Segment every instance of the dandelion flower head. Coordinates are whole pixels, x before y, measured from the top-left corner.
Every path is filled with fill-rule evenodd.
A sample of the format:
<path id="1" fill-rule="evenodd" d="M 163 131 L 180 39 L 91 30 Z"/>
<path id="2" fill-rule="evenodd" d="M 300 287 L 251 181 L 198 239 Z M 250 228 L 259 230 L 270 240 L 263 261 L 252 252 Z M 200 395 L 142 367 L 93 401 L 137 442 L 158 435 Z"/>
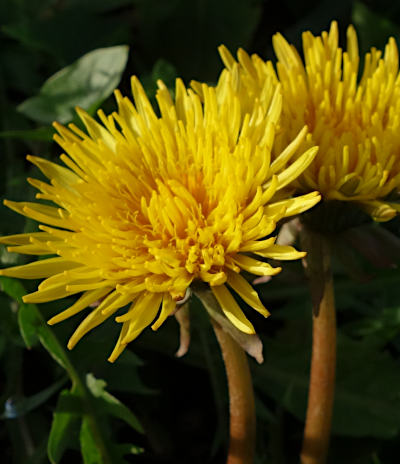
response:
<path id="1" fill-rule="evenodd" d="M 242 270 L 260 276 L 276 275 L 281 268 L 272 266 L 262 258 L 285 260 L 297 259 L 305 255 L 291 247 L 277 245 L 271 236 L 279 219 L 307 210 L 320 200 L 317 191 L 294 198 L 273 199 L 277 192 L 295 179 L 312 162 L 317 150 L 314 146 L 296 157 L 295 163 L 286 168 L 286 161 L 295 154 L 304 137 L 303 130 L 271 164 L 270 156 L 277 122 L 280 116 L 282 100 L 279 88 L 271 85 L 262 102 L 245 111 L 240 102 L 237 87 L 229 74 L 224 73 L 218 88 L 201 85 L 202 99 L 177 79 L 174 99 L 161 81 L 157 92 L 158 112 L 154 110 L 138 80 L 132 77 L 134 103 L 116 90 L 118 110 L 107 116 L 99 110 L 100 123 L 79 108 L 78 113 L 86 128 L 84 132 L 72 123 L 68 128 L 56 123 L 55 141 L 66 151 L 60 156 L 63 166 L 38 157 L 28 156 L 50 182 L 28 179 L 39 192 L 36 198 L 51 201 L 55 206 L 33 202 L 4 202 L 8 207 L 40 223 L 38 232 L 3 237 L 0 242 L 10 245 L 8 251 L 34 255 L 45 255 L 43 259 L 24 265 L 1 270 L 0 275 L 31 279 L 43 279 L 36 292 L 24 296 L 24 302 L 39 303 L 79 294 L 75 303 L 49 320 L 50 324 L 57 323 L 91 307 L 70 339 L 67 347 L 72 348 L 84 335 L 120 310 L 115 320 L 122 325 L 120 334 L 109 360 L 114 361 L 129 343 L 149 325 L 155 330 L 176 310 L 177 301 L 183 299 L 192 282 L 200 280 L 209 285 L 228 320 L 243 332 L 254 333 L 254 328 L 230 293 L 232 289 L 251 307 L 265 316 L 269 315 L 255 291 L 242 275 Z"/>
<path id="2" fill-rule="evenodd" d="M 364 68 L 359 78 L 359 57 L 357 35 L 352 25 L 347 30 L 347 50 L 343 51 L 339 46 L 338 24 L 334 21 L 331 25 L 329 32 L 324 31 L 320 36 L 315 36 L 310 32 L 303 33 L 304 62 L 295 47 L 289 44 L 281 34 L 275 34 L 273 44 L 278 59 L 276 81 L 282 84 L 283 104 L 282 115 L 274 149 L 278 153 L 305 124 L 310 129 L 299 152 L 315 145 L 319 146 L 318 154 L 307 170 L 295 180 L 292 186 L 299 192 L 320 191 L 324 200 L 354 201 L 377 221 L 385 221 L 392 218 L 400 209 L 398 204 L 386 199 L 399 190 L 400 182 L 400 80 L 398 65 L 398 50 L 394 39 L 390 38 L 383 53 L 375 48 L 365 55 Z M 265 79 L 270 79 L 274 72 L 271 63 L 266 63 L 254 54 L 251 58 L 241 50 L 239 60 L 243 83 L 249 93 L 256 95 L 260 93 Z M 232 69 L 233 58 L 223 46 L 220 52 L 228 69 Z"/>

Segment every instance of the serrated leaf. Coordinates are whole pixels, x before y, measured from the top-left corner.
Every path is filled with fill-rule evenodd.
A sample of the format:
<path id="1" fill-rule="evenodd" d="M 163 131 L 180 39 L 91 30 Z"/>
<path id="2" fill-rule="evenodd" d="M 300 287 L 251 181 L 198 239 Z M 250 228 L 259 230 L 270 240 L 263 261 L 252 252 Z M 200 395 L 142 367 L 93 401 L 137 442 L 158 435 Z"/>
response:
<path id="1" fill-rule="evenodd" d="M 43 85 L 38 95 L 28 99 L 18 106 L 18 111 L 38 122 L 49 124 L 56 120 L 62 123 L 66 123 L 72 120 L 75 113 L 74 109 L 77 105 L 86 110 L 93 110 L 112 93 L 119 83 L 127 61 L 129 50 L 127 46 L 117 46 L 94 50 L 84 55 L 72 64 L 62 69 L 48 79 Z"/>
<path id="2" fill-rule="evenodd" d="M 67 390 L 63 390 L 59 397 L 56 410 L 54 414 L 48 441 L 47 450 L 49 459 L 52 464 L 57 464 L 60 460 L 67 449 L 73 446 L 74 442 L 77 438 L 77 432 L 81 418 L 80 419 L 79 410 L 81 406 L 80 398 L 74 394 Z M 71 404 L 76 406 L 71 408 Z"/>
<path id="3" fill-rule="evenodd" d="M 138 432 L 143 433 L 142 427 L 135 415 L 122 403 L 115 397 L 105 390 L 106 382 L 101 379 L 97 379 L 91 374 L 87 374 L 86 379 L 86 383 L 89 390 L 97 400 L 97 406 L 103 410 L 104 412 L 120 419 L 127 423 Z"/>

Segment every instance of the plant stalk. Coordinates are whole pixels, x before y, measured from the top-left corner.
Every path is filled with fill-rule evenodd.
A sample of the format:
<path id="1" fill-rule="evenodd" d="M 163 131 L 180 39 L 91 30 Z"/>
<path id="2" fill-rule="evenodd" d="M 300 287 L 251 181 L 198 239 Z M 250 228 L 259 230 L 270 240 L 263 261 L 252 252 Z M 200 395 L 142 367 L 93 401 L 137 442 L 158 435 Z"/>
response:
<path id="1" fill-rule="evenodd" d="M 250 370 L 245 352 L 230 335 L 223 330 L 216 322 L 213 322 L 213 327 L 222 352 L 224 362 L 228 381 L 229 399 L 230 421 L 230 440 L 227 460 L 227 464 L 253 464 L 255 451 L 256 424 L 254 395 Z"/>
<path id="2" fill-rule="evenodd" d="M 301 464 L 324 464 L 328 454 L 334 398 L 336 358 L 336 321 L 330 245 L 326 237 L 305 228 L 302 237 L 302 247 L 308 253 L 305 261 L 306 269 L 309 278 L 311 294 L 313 305 L 313 326 L 312 353 L 308 402 L 301 457 Z"/>

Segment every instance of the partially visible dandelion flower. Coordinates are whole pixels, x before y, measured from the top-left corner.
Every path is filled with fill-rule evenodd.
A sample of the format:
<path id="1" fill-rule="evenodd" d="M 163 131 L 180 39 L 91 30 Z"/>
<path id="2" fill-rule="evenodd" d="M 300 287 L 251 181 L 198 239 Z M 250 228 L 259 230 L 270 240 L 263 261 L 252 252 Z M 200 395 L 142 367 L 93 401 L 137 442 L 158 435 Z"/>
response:
<path id="1" fill-rule="evenodd" d="M 299 192 L 320 191 L 324 200 L 335 200 L 356 202 L 377 221 L 389 220 L 400 210 L 400 206 L 386 199 L 390 194 L 398 192 L 400 184 L 400 79 L 398 65 L 398 51 L 394 38 L 389 39 L 384 55 L 374 48 L 365 56 L 363 71 L 359 80 L 359 56 L 356 32 L 351 25 L 347 31 L 347 52 L 338 47 L 338 25 L 333 21 L 329 33 L 324 31 L 320 36 L 314 37 L 310 31 L 303 34 L 303 46 L 305 65 L 294 46 L 289 44 L 281 34 L 276 34 L 272 40 L 278 60 L 277 71 L 282 88 L 283 100 L 282 118 L 274 149 L 278 154 L 304 125 L 308 127 L 309 133 L 300 148 L 299 153 L 314 145 L 319 145 L 318 155 L 307 170 L 295 180 L 292 186 Z M 251 58 L 244 52 L 239 50 L 240 75 L 247 94 L 260 95 L 265 80 L 275 79 L 272 63 L 266 63 L 254 54 Z M 221 54 L 228 69 L 232 70 L 234 61 L 227 50 L 222 46 Z"/>
<path id="2" fill-rule="evenodd" d="M 80 293 L 75 303 L 49 320 L 50 324 L 58 323 L 101 301 L 81 322 L 68 343 L 70 349 L 87 333 L 122 308 L 128 308 L 115 319 L 122 324 L 120 335 L 109 360 L 114 361 L 129 343 L 149 325 L 155 330 L 175 311 L 177 302 L 184 297 L 192 282 L 200 280 L 209 284 L 226 317 L 242 332 L 254 333 L 254 328 L 238 305 L 226 284 L 254 309 L 267 317 L 268 313 L 255 291 L 242 275 L 243 270 L 259 276 L 273 275 L 281 271 L 261 258 L 296 260 L 305 254 L 289 246 L 278 246 L 271 235 L 280 219 L 304 211 L 318 202 L 320 198 L 317 192 L 298 197 L 271 201 L 275 194 L 298 176 L 314 158 L 317 150 L 314 146 L 298 156 L 297 161 L 286 169 L 281 168 L 295 152 L 304 137 L 304 130 L 283 151 L 275 162 L 269 162 L 282 101 L 279 89 L 271 85 L 265 92 L 263 103 L 243 110 L 233 80 L 227 75 L 217 89 L 202 85 L 203 104 L 200 97 L 177 80 L 174 101 L 164 84 L 160 82 L 157 97 L 160 115 L 156 114 L 137 78 L 132 79 L 134 103 L 116 91 L 118 111 L 108 116 L 99 110 L 100 124 L 82 110 L 77 110 L 88 134 L 71 123 L 68 128 L 56 123 L 56 142 L 67 152 L 60 157 L 65 167 L 32 155 L 27 157 L 51 182 L 27 179 L 39 192 L 37 198 L 53 202 L 55 206 L 36 203 L 4 201 L 8 207 L 40 223 L 38 232 L 4 237 L 0 242 L 10 245 L 8 251 L 36 255 L 55 255 L 24 265 L 1 270 L 0 275 L 31 279 L 44 278 L 36 291 L 24 297 L 24 302 L 41 303 Z"/>

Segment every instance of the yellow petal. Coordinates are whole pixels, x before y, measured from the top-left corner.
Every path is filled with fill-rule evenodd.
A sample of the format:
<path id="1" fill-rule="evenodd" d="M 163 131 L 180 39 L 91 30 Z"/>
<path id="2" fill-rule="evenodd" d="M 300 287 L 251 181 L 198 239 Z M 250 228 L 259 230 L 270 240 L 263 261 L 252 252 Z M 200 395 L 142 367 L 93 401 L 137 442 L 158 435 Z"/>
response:
<path id="1" fill-rule="evenodd" d="M 175 310 L 176 306 L 176 302 L 167 292 L 163 297 L 162 306 L 161 311 L 159 316 L 153 325 L 151 326 L 152 330 L 157 330 L 161 326 L 168 316 L 170 316 Z"/>
<path id="2" fill-rule="evenodd" d="M 225 315 L 230 321 L 234 326 L 243 332 L 249 334 L 254 334 L 255 332 L 254 328 L 250 321 L 246 318 L 243 312 L 225 285 L 210 287 L 219 304 L 222 310 Z"/>
<path id="3" fill-rule="evenodd" d="M 58 227 L 67 228 L 68 224 L 66 220 L 62 218 L 61 213 L 60 215 L 61 208 L 56 208 L 49 206 L 36 203 L 26 202 L 15 202 L 7 200 L 4 200 L 4 204 L 11 209 L 15 211 L 20 214 L 44 223 Z"/>
<path id="4" fill-rule="evenodd" d="M 285 148 L 283 152 L 279 154 L 273 162 L 270 167 L 271 173 L 275 173 L 281 170 L 288 162 L 300 146 L 304 139 L 307 132 L 307 126 L 305 126 L 299 133 L 293 141 Z"/>
<path id="5" fill-rule="evenodd" d="M 105 321 L 108 317 L 112 315 L 112 314 L 103 315 L 101 309 L 97 307 L 82 321 L 69 340 L 67 345 L 68 349 L 72 349 L 79 341 L 83 336 L 96 327 Z M 114 312 L 118 310 L 115 308 Z"/>
<path id="6" fill-rule="evenodd" d="M 311 192 L 311 193 L 280 201 L 270 204 L 265 207 L 265 212 L 268 216 L 274 214 L 281 207 L 284 211 L 284 216 L 286 217 L 295 215 L 300 214 L 305 211 L 311 208 L 321 200 L 321 195 L 317 192 Z"/>
<path id="7" fill-rule="evenodd" d="M 380 222 L 385 222 L 393 218 L 396 214 L 398 210 L 398 205 L 376 201 L 366 201 L 362 202 L 358 202 L 362 209 L 366 211 L 375 221 Z"/>
<path id="8" fill-rule="evenodd" d="M 48 288 L 31 293 L 26 295 L 22 298 L 24 303 L 40 303 L 47 302 L 59 299 L 79 292 L 67 291 L 64 283 L 55 285 Z"/>
<path id="9" fill-rule="evenodd" d="M 37 279 L 47 277 L 52 275 L 58 273 L 81 266 L 79 263 L 68 261 L 61 257 L 57 257 L 36 261 L 28 264 L 0 270 L 0 275 L 25 279 Z"/>
<path id="10" fill-rule="evenodd" d="M 161 294 L 147 294 L 142 295 L 128 312 L 130 318 L 125 318 L 124 321 L 129 321 L 129 325 L 127 333 L 122 340 L 122 343 L 128 343 L 134 340 L 146 327 L 150 325 L 158 313 L 163 295 Z M 116 318 L 119 323 L 122 318 Z"/>
<path id="11" fill-rule="evenodd" d="M 108 288 L 102 288 L 89 291 L 83 294 L 72 306 L 53 317 L 46 322 L 50 325 L 53 325 L 62 321 L 76 314 L 86 308 L 90 305 L 106 295 L 112 289 Z"/>
<path id="12" fill-rule="evenodd" d="M 263 257 L 272 259 L 281 260 L 293 260 L 303 258 L 306 254 L 306 252 L 302 252 L 298 251 L 292 246 L 277 245 L 273 245 L 264 250 L 260 250 L 254 251 L 254 253 Z"/>
<path id="13" fill-rule="evenodd" d="M 28 155 L 27 160 L 36 165 L 47 178 L 51 180 L 55 180 L 60 185 L 68 188 L 76 183 L 80 182 L 80 178 L 73 172 L 69 169 L 63 167 L 49 161 L 43 158 Z"/>
<path id="14" fill-rule="evenodd" d="M 228 278 L 227 282 L 238 295 L 248 304 L 254 309 L 260 313 L 265 317 L 267 317 L 270 315 L 269 311 L 265 308 L 260 299 L 257 293 L 253 287 L 248 283 L 246 279 L 239 274 L 228 270 Z"/>
<path id="15" fill-rule="evenodd" d="M 228 69 L 232 68 L 233 66 L 236 62 L 232 55 L 229 51 L 225 45 L 220 45 L 218 48 L 219 53 L 224 64 Z"/>
<path id="16" fill-rule="evenodd" d="M 84 124 L 92 139 L 96 142 L 100 141 L 106 145 L 111 151 L 115 151 L 116 142 L 113 136 L 102 126 L 98 123 L 85 111 L 77 106 L 76 110 L 80 118 Z"/>
<path id="17" fill-rule="evenodd" d="M 281 267 L 274 268 L 267 263 L 259 261 L 244 255 L 236 255 L 233 260 L 237 264 L 243 269 L 253 274 L 262 276 L 275 275 L 281 271 Z"/>
<path id="18" fill-rule="evenodd" d="M 32 255 L 51 255 L 55 253 L 49 249 L 45 244 L 34 243 L 34 244 L 6 247 L 9 252 Z"/>
<path id="19" fill-rule="evenodd" d="M 100 303 L 99 308 L 103 315 L 108 315 L 114 313 L 118 309 L 123 307 L 132 302 L 137 297 L 138 293 L 124 293 L 122 294 L 115 291 L 109 295 Z"/>
<path id="20" fill-rule="evenodd" d="M 163 294 L 159 293 L 143 292 L 138 298 L 137 300 L 130 308 L 126 313 L 116 318 L 116 322 L 125 322 L 129 320 L 134 319 L 139 321 L 142 317 L 143 320 L 147 319 L 150 313 L 153 312 L 150 308 L 156 307 L 157 305 L 156 311 L 157 313 L 160 306 L 162 300 Z M 155 316 L 154 314 L 153 320 Z"/>
<path id="21" fill-rule="evenodd" d="M 122 341 L 125 337 L 126 335 L 131 321 L 130 321 L 123 323 L 117 342 L 111 354 L 108 359 L 108 361 L 112 363 L 116 361 L 116 359 L 120 356 L 127 346 L 127 343 L 122 343 Z"/>
<path id="22" fill-rule="evenodd" d="M 28 233 L 12 235 L 8 236 L 0 237 L 0 244 L 19 245 L 27 245 L 31 243 L 31 238 L 37 239 L 37 240 L 45 242 L 49 240 L 54 240 L 54 238 L 49 234 L 45 232 L 31 232 L 33 233 Z"/>
<path id="23" fill-rule="evenodd" d="M 308 168 L 308 167 L 314 159 L 318 151 L 318 147 L 313 147 L 308 150 L 295 161 L 288 166 L 285 170 L 278 174 L 278 191 L 284 187 L 300 176 L 301 173 Z"/>
<path id="24" fill-rule="evenodd" d="M 271 237 L 271 238 L 264 240 L 258 240 L 245 242 L 241 248 L 240 247 L 240 252 L 255 252 L 255 251 L 264 249 L 269 247 L 275 243 L 276 237 Z"/>

